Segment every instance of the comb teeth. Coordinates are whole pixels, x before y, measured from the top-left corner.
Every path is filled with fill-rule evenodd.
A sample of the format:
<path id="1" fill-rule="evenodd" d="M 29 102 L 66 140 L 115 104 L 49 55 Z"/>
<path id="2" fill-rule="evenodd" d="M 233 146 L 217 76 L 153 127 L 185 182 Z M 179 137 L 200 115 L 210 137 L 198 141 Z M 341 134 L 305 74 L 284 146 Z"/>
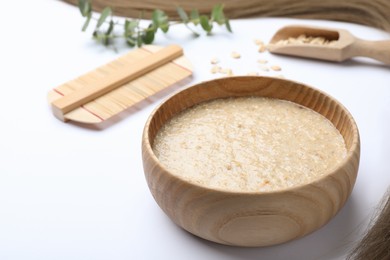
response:
<path id="1" fill-rule="evenodd" d="M 192 74 L 192 67 L 183 55 L 180 47 L 174 45 L 164 48 L 149 45 L 132 51 L 113 61 L 64 84 L 59 86 L 49 93 L 48 98 L 52 105 L 54 114 L 60 119 L 64 121 L 70 120 L 82 123 L 98 123 L 106 120 L 115 115 L 152 96 L 166 88 L 179 82 L 188 77 Z M 122 79 L 116 79 L 111 80 L 110 77 L 118 77 L 118 71 L 124 71 L 131 67 L 136 67 L 145 60 L 154 61 L 157 54 L 161 54 L 165 50 L 165 56 L 170 56 L 165 60 L 153 68 L 148 67 L 143 73 L 124 82 Z M 62 99 L 68 99 L 74 96 L 78 98 L 76 94 L 87 91 L 94 92 L 94 89 L 90 90 L 93 85 L 100 82 L 115 82 L 115 80 L 119 80 L 119 86 L 114 86 L 110 89 L 106 90 L 99 96 L 87 97 L 85 102 L 76 100 L 76 105 L 71 105 L 70 109 L 67 108 Z"/>

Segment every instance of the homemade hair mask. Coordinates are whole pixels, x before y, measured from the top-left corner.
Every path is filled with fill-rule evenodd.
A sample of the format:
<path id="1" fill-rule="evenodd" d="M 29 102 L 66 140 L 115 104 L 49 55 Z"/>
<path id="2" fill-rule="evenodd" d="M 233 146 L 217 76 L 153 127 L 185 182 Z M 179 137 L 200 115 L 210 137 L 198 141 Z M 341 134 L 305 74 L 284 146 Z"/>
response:
<path id="1" fill-rule="evenodd" d="M 142 143 L 142 152 L 145 177 L 150 190 L 157 203 L 175 223 L 193 234 L 208 240 L 228 245 L 243 246 L 265 246 L 278 244 L 304 236 L 326 224 L 344 205 L 352 190 L 356 179 L 360 155 L 360 141 L 357 127 L 350 113 L 338 102 L 324 93 L 303 84 L 283 79 L 262 77 L 229 77 L 201 83 L 180 91 L 169 98 L 156 108 L 146 123 Z"/>
<path id="2" fill-rule="evenodd" d="M 267 191 L 281 189 L 309 182 L 335 168 L 346 157 L 346 148 L 342 136 L 329 120 L 314 111 L 291 102 L 274 99 L 258 97 L 242 97 L 236 98 L 219 99 L 202 103 L 186 110 L 174 117 L 161 128 L 154 141 L 154 151 L 161 164 L 174 174 L 179 176 L 191 182 L 211 188 L 235 191 Z"/>

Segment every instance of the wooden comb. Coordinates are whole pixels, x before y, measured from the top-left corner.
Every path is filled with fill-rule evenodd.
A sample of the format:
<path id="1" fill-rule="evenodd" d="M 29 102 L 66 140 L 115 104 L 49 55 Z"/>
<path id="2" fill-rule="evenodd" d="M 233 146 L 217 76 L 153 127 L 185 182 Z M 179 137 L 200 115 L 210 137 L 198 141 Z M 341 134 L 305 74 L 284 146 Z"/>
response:
<path id="1" fill-rule="evenodd" d="M 192 75 L 192 67 L 188 61 L 183 55 L 183 51 L 181 47 L 176 45 L 171 45 L 163 48 L 156 46 L 148 45 L 130 52 L 111 62 L 57 87 L 48 93 L 48 99 L 51 104 L 54 115 L 62 121 L 67 121 L 69 120 L 81 123 L 94 124 L 102 122 L 130 107 L 168 87 Z"/>

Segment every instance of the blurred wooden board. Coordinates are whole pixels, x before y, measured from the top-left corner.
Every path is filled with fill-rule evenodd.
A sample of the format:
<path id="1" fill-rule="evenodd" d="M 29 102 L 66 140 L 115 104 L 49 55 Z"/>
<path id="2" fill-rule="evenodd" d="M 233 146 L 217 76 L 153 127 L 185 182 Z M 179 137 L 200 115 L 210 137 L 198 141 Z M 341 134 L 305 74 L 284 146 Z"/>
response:
<path id="1" fill-rule="evenodd" d="M 170 0 L 166 1 L 154 0 L 94 0 L 91 2 L 93 11 L 101 12 L 106 7 L 111 7 L 116 16 L 130 17 L 138 19 L 142 13 L 142 18 L 151 19 L 153 10 L 158 9 L 163 10 L 172 19 L 181 20 L 177 12 L 178 5 L 188 13 L 195 9 L 201 14 L 210 14 L 212 9 L 215 5 L 223 3 L 225 15 L 230 19 L 252 17 L 283 17 L 326 20 L 342 21 L 366 25 L 385 30 L 390 32 L 390 23 L 388 18 L 388 14 L 390 9 L 390 2 L 385 0 L 348 0 L 341 1 L 337 0 L 329 0 L 325 3 L 321 1 L 300 0 L 296 1 L 284 0 L 266 1 L 268 0 L 243 0 L 239 1 L 235 0 L 199 0 L 195 1 L 179 0 Z M 79 0 L 62 0 L 77 6 Z"/>

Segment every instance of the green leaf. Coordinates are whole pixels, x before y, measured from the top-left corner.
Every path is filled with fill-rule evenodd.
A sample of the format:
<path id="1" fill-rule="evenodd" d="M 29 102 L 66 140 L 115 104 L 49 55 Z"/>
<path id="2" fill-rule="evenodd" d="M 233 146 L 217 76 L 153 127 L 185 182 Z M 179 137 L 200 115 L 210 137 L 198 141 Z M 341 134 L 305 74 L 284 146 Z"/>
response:
<path id="1" fill-rule="evenodd" d="M 195 9 L 191 11 L 190 16 L 191 20 L 199 20 L 199 11 Z"/>
<path id="2" fill-rule="evenodd" d="M 138 34 L 137 37 L 136 41 L 137 39 L 136 43 L 137 41 L 137 47 L 141 47 L 143 43 L 142 35 L 140 34 Z"/>
<path id="3" fill-rule="evenodd" d="M 200 21 L 199 14 L 198 10 L 192 10 L 190 14 L 190 18 L 192 22 L 194 25 L 198 25 Z"/>
<path id="4" fill-rule="evenodd" d="M 230 19 L 226 19 L 225 21 L 225 25 L 227 29 L 230 33 L 233 33 L 229 20 Z"/>
<path id="5" fill-rule="evenodd" d="M 114 23 L 112 19 L 111 19 L 109 23 L 109 26 L 105 34 L 108 36 L 109 35 L 112 33 L 114 27 Z"/>
<path id="6" fill-rule="evenodd" d="M 105 21 L 108 16 L 111 15 L 112 11 L 110 7 L 105 7 L 107 8 L 104 8 L 100 16 L 96 25 L 96 28 L 99 28 Z"/>
<path id="7" fill-rule="evenodd" d="M 155 10 L 154 10 L 152 14 L 152 18 L 153 26 L 156 28 L 160 28 L 164 33 L 168 32 L 169 26 L 169 24 L 168 17 L 164 11 L 157 9 Z"/>
<path id="8" fill-rule="evenodd" d="M 184 23 L 187 29 L 189 29 L 193 34 L 196 37 L 201 36 L 189 26 L 188 23 L 191 22 L 196 26 L 198 23 L 199 25 L 199 14 L 197 10 L 195 10 L 191 11 L 190 15 L 191 17 L 191 21 L 185 11 L 185 10 L 180 7 L 177 7 L 177 11 L 179 15 Z"/>
<path id="9" fill-rule="evenodd" d="M 208 34 L 210 33 L 212 29 L 212 25 L 210 24 L 209 19 L 206 15 L 202 15 L 201 17 L 200 15 L 200 22 L 201 26 Z"/>
<path id="10" fill-rule="evenodd" d="M 107 46 L 111 44 L 111 35 L 101 32 L 103 31 L 95 30 L 93 33 L 93 37 L 96 41 L 100 42 L 104 45 Z"/>
<path id="11" fill-rule="evenodd" d="M 165 33 L 167 33 L 169 29 L 169 23 L 164 24 L 160 25 L 160 29 Z"/>
<path id="12" fill-rule="evenodd" d="M 155 27 L 159 27 L 160 21 L 162 20 L 163 12 L 163 11 L 157 9 L 153 11 L 152 16 L 152 21 L 155 26 Z"/>
<path id="13" fill-rule="evenodd" d="M 110 44 L 110 39 L 108 35 L 102 35 L 102 39 L 101 39 L 104 45 L 107 46 Z"/>
<path id="14" fill-rule="evenodd" d="M 79 0 L 78 3 L 78 5 L 80 12 L 84 18 L 85 17 L 88 16 L 91 12 L 92 9 L 91 6 L 90 0 Z"/>
<path id="15" fill-rule="evenodd" d="M 89 13 L 87 16 L 87 17 L 82 28 L 82 31 L 86 31 L 87 28 L 91 19 L 92 15 L 92 13 Z"/>
<path id="16" fill-rule="evenodd" d="M 146 44 L 150 44 L 154 41 L 155 33 L 154 29 L 153 28 L 153 24 L 150 24 L 148 28 L 142 36 L 142 41 Z"/>
<path id="17" fill-rule="evenodd" d="M 136 39 L 133 37 L 127 37 L 126 40 L 126 42 L 129 46 L 134 47 L 136 44 Z"/>
<path id="18" fill-rule="evenodd" d="M 179 7 L 177 7 L 177 12 L 179 15 L 181 19 L 184 23 L 188 23 L 189 19 L 189 18 L 187 14 L 183 8 Z"/>
<path id="19" fill-rule="evenodd" d="M 130 36 L 134 34 L 135 33 L 135 29 L 138 27 L 139 21 L 137 20 L 127 20 L 126 18 L 125 22 L 124 27 L 125 32 L 124 33 L 125 36 Z"/>
<path id="20" fill-rule="evenodd" d="M 224 6 L 222 4 L 218 4 L 213 7 L 211 15 L 211 20 L 216 22 L 220 25 L 223 25 L 225 22 L 225 18 L 223 10 Z"/>
<path id="21" fill-rule="evenodd" d="M 124 25 L 124 31 L 127 32 L 130 25 L 130 21 L 126 19 Z"/>

